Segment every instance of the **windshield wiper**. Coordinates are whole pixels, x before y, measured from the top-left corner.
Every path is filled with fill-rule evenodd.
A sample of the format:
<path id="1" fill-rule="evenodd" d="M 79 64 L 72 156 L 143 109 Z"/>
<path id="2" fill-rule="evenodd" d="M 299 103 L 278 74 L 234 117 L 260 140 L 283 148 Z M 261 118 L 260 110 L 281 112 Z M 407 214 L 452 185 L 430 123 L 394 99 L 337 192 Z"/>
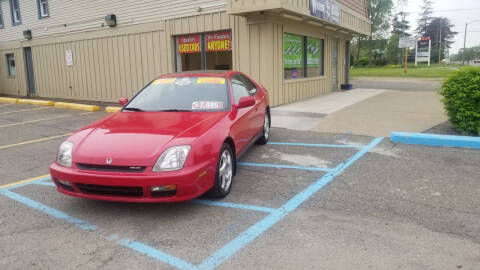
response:
<path id="1" fill-rule="evenodd" d="M 130 111 L 134 111 L 143 112 L 144 110 L 138 108 L 132 107 L 126 107 L 128 108 L 124 108 L 123 110 Z"/>
<path id="2" fill-rule="evenodd" d="M 160 110 L 156 112 L 189 112 L 193 110 L 179 109 L 167 109 L 165 110 Z"/>

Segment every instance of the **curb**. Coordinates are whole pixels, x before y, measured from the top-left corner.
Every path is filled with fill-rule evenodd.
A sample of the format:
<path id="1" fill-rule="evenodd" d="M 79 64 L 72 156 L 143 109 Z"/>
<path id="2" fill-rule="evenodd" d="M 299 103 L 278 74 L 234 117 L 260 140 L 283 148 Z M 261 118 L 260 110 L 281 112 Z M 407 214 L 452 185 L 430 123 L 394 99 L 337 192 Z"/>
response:
<path id="1" fill-rule="evenodd" d="M 447 135 L 427 134 L 421 133 L 393 132 L 391 132 L 391 142 L 418 145 L 431 146 L 450 147 L 480 149 L 480 137 L 461 136 Z"/>
<path id="2" fill-rule="evenodd" d="M 10 98 L 0 97 L 0 102 L 16 103 L 18 102 L 18 99 L 14 98 Z"/>
<path id="3" fill-rule="evenodd" d="M 108 106 L 109 107 L 105 107 L 105 112 L 112 113 L 114 113 L 119 111 L 123 108 L 122 107 L 118 107 Z"/>
<path id="4" fill-rule="evenodd" d="M 52 106 L 54 105 L 54 101 L 42 100 L 24 99 L 19 99 L 18 98 L 17 103 L 25 104 L 38 105 L 48 106 Z"/>
<path id="5" fill-rule="evenodd" d="M 77 110 L 94 111 L 99 111 L 100 109 L 100 107 L 96 105 L 91 105 L 81 104 L 62 102 L 55 102 L 54 105 L 57 108 L 73 109 Z"/>

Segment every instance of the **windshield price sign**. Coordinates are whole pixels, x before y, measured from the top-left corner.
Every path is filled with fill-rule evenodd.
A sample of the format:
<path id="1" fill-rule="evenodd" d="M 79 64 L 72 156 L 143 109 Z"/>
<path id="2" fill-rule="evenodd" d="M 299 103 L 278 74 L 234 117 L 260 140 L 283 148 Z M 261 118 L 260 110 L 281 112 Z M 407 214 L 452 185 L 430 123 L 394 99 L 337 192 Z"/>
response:
<path id="1" fill-rule="evenodd" d="M 188 53 L 198 53 L 201 51 L 200 44 L 200 35 L 188 35 L 186 36 L 179 36 L 178 39 L 178 49 L 179 53 L 183 54 Z"/>
<path id="2" fill-rule="evenodd" d="M 229 32 L 219 32 L 215 33 L 211 33 L 205 34 L 206 46 L 207 53 L 208 52 L 219 51 L 231 51 L 231 33 Z"/>

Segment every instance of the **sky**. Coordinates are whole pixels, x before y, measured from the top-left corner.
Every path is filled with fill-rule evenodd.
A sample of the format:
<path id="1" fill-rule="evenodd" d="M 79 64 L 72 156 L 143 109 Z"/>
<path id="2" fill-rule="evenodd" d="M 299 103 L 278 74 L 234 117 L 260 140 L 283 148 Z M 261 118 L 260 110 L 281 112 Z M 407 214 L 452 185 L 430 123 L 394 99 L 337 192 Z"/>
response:
<path id="1" fill-rule="evenodd" d="M 467 47 L 477 46 L 480 45 L 480 0 L 432 0 L 434 12 L 433 16 L 438 17 L 448 17 L 454 26 L 454 31 L 459 32 L 455 37 L 454 43 L 450 51 L 450 54 L 458 53 L 458 49 L 463 48 L 464 40 L 465 23 L 477 20 L 477 21 L 468 25 L 467 40 Z M 408 2 L 406 10 L 409 14 L 409 19 L 411 27 L 411 32 L 413 32 L 416 27 L 416 21 L 420 12 L 420 9 L 423 4 L 423 0 L 407 0 Z M 397 10 L 401 11 L 402 7 L 397 7 Z"/>

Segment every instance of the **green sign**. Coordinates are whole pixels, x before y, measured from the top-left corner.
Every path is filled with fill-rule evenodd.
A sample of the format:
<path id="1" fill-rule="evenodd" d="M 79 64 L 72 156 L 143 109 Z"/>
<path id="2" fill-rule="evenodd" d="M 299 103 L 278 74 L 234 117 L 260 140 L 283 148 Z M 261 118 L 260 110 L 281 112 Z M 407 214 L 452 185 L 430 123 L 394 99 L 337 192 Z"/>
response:
<path id="1" fill-rule="evenodd" d="M 289 34 L 284 34 L 284 49 L 283 53 L 284 59 L 284 68 L 302 68 L 303 64 L 303 37 Z"/>
<path id="2" fill-rule="evenodd" d="M 318 67 L 320 66 L 321 56 L 321 39 L 307 38 L 307 66 L 310 67 Z"/>

